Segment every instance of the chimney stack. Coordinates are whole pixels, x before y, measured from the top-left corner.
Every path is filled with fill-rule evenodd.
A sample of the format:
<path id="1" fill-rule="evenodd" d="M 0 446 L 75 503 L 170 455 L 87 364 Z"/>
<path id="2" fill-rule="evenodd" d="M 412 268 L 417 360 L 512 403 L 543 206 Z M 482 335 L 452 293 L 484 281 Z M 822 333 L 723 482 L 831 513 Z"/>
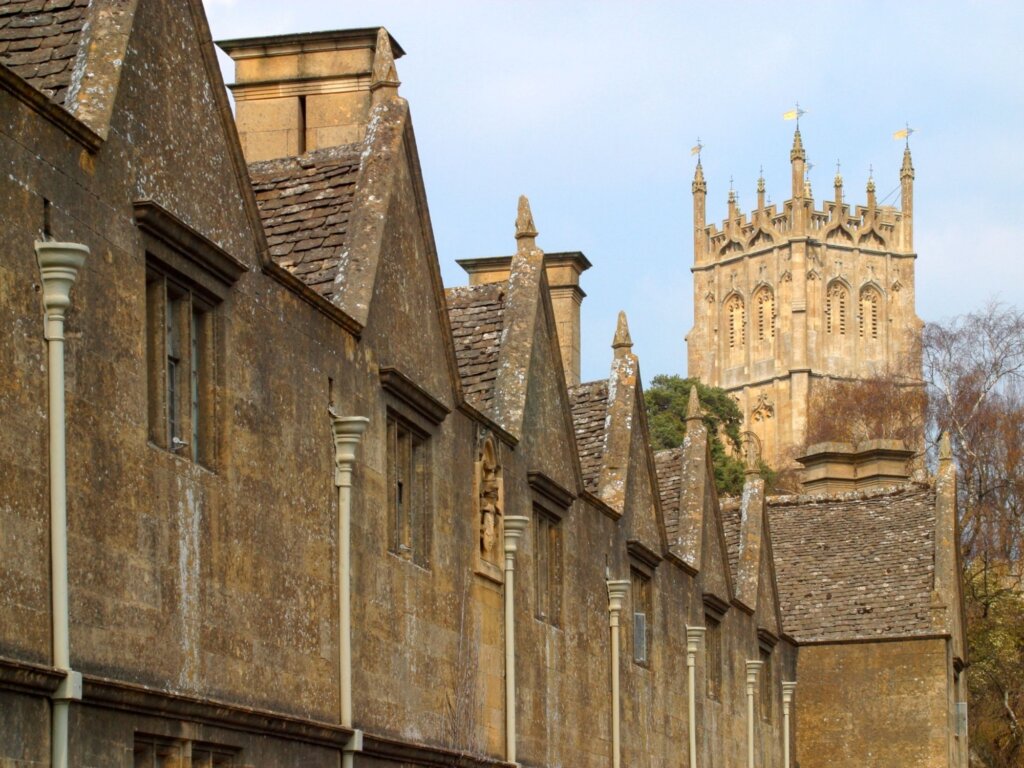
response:
<path id="1" fill-rule="evenodd" d="M 392 60 L 404 55 L 402 48 L 382 27 L 310 33 L 221 41 L 216 44 L 236 62 L 235 83 L 230 85 L 236 103 L 236 123 L 247 163 L 297 155 L 316 149 L 359 142 L 364 138 L 376 76 L 385 71 L 390 73 L 384 85 L 397 86 Z M 379 39 L 390 43 L 390 50 L 378 44 Z"/>
<path id="2" fill-rule="evenodd" d="M 908 449 L 904 441 L 887 439 L 874 439 L 855 444 L 840 442 L 821 443 L 810 446 L 806 455 L 795 459 L 803 465 L 802 484 L 804 492 L 832 494 L 850 491 L 868 490 L 896 485 L 908 482 L 910 478 L 910 465 L 914 452 Z"/>
<path id="3" fill-rule="evenodd" d="M 577 386 L 580 382 L 581 351 L 580 308 L 586 294 L 580 287 L 580 274 L 593 266 L 582 252 L 545 253 L 544 258 L 545 272 L 554 311 L 565 378 L 568 386 Z M 468 273 L 470 285 L 504 282 L 510 278 L 512 256 L 457 260 L 458 264 Z"/>

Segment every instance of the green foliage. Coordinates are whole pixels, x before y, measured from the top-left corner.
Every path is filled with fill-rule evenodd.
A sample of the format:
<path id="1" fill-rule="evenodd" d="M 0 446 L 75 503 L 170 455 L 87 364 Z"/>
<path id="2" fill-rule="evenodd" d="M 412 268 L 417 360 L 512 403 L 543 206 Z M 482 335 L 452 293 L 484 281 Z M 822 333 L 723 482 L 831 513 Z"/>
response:
<path id="1" fill-rule="evenodd" d="M 1021 578 L 1006 564 L 989 562 L 979 557 L 965 567 L 964 580 L 971 665 L 967 677 L 970 694 L 970 741 L 972 752 L 979 760 L 979 764 L 996 768 L 1008 768 L 1021 765 L 1024 760 L 1024 734 L 1019 720 L 1024 716 L 1024 696 L 1019 681 L 1024 678 L 1024 596 L 1021 590 Z"/>
<path id="2" fill-rule="evenodd" d="M 703 420 L 711 437 L 711 451 L 717 490 L 720 494 L 738 495 L 742 490 L 745 475 L 743 462 L 738 458 L 741 448 L 740 428 L 742 423 L 742 415 L 734 399 L 723 389 L 706 385 L 693 378 L 684 378 L 674 375 L 659 375 L 654 377 L 644 393 L 652 442 L 655 450 L 678 447 L 682 444 L 686 431 L 685 419 L 691 387 L 696 385 L 700 402 L 704 416 Z M 769 486 L 776 475 L 762 461 L 761 473 Z"/>

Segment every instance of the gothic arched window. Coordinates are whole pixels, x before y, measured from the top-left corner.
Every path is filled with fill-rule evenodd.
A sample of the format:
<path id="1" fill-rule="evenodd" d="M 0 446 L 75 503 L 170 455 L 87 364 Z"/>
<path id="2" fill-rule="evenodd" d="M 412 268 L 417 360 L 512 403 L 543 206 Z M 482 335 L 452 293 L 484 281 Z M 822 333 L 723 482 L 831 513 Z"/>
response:
<path id="1" fill-rule="evenodd" d="M 725 307 L 728 332 L 728 344 L 731 349 L 743 348 L 745 336 L 745 310 L 743 301 L 739 296 L 734 294 L 727 302 Z"/>
<path id="2" fill-rule="evenodd" d="M 774 295 L 771 289 L 763 288 L 757 292 L 754 302 L 754 310 L 756 314 L 756 331 L 758 341 L 770 341 L 774 339 L 774 328 L 775 308 Z"/>
<path id="3" fill-rule="evenodd" d="M 836 280 L 828 286 L 825 303 L 825 332 L 829 334 L 845 335 L 847 331 L 847 316 L 849 304 L 849 295 L 846 286 Z"/>
<path id="4" fill-rule="evenodd" d="M 860 312 L 859 329 L 861 338 L 878 339 L 880 328 L 879 316 L 881 301 L 879 293 L 875 288 L 868 286 L 861 290 L 860 297 Z"/>

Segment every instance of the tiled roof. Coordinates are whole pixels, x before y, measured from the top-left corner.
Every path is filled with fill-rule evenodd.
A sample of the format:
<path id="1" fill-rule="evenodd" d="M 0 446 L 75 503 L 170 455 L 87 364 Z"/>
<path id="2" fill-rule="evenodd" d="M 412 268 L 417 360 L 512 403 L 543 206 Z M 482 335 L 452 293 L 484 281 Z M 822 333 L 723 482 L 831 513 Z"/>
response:
<path id="1" fill-rule="evenodd" d="M 0 62 L 56 103 L 63 105 L 71 82 L 74 62 L 78 53 L 81 34 L 86 22 L 89 0 L 0 0 Z"/>
<path id="2" fill-rule="evenodd" d="M 665 520 L 666 534 L 670 540 L 674 539 L 678 528 L 679 509 L 681 485 L 681 471 L 682 451 L 681 447 L 656 451 L 654 455 L 661 505 Z"/>
<path id="3" fill-rule="evenodd" d="M 488 414 L 492 405 L 494 385 L 496 380 L 507 285 L 503 282 L 470 286 L 456 287 L 445 290 L 456 355 L 464 395 L 467 401 L 483 413 Z"/>
<path id="4" fill-rule="evenodd" d="M 933 578 L 933 559 L 936 497 L 933 487 L 910 485 L 881 491 L 827 497 L 817 496 L 780 497 L 768 500 L 778 586 L 785 631 L 801 642 L 916 635 L 930 633 L 929 604 Z"/>
<path id="5" fill-rule="evenodd" d="M 720 507 L 730 572 L 734 582 L 736 584 L 741 532 L 741 512 L 739 503 L 723 503 Z"/>
<path id="6" fill-rule="evenodd" d="M 605 436 L 608 406 L 608 385 L 606 381 L 596 381 L 581 384 L 569 389 L 576 442 L 579 453 L 585 489 L 591 492 L 597 491 L 601 467 L 606 445 Z"/>
<path id="7" fill-rule="evenodd" d="M 329 300 L 337 292 L 335 280 L 345 247 L 356 182 L 359 173 L 361 145 L 349 145 L 318 150 L 296 157 L 290 157 L 250 164 L 249 169 L 271 256 L 277 264 L 286 269 Z"/>

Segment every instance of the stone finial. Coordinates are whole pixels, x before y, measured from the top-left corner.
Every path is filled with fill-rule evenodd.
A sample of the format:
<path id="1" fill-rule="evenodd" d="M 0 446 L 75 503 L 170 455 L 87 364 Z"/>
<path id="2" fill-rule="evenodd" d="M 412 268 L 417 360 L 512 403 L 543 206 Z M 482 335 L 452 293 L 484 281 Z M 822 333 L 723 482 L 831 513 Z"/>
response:
<path id="1" fill-rule="evenodd" d="M 516 230 L 515 237 L 517 241 L 524 240 L 532 241 L 538 234 L 533 218 L 528 198 L 524 195 L 520 195 L 518 203 L 518 208 L 516 222 Z"/>
<path id="2" fill-rule="evenodd" d="M 390 43 L 390 36 L 386 29 L 382 27 L 377 31 L 377 40 L 374 55 L 371 76 L 370 89 L 376 101 L 384 96 L 391 97 L 397 95 L 397 89 L 400 84 L 397 74 L 393 53 Z"/>
<path id="3" fill-rule="evenodd" d="M 633 345 L 630 334 L 626 315 L 624 311 L 620 311 L 618 315 L 617 325 L 612 345 L 613 350 L 618 354 L 618 350 L 624 350 L 627 352 L 631 349 Z"/>
<path id="4" fill-rule="evenodd" d="M 943 431 L 940 437 L 939 443 L 938 456 L 940 462 L 947 462 L 952 461 L 952 448 L 950 435 L 948 431 Z"/>
<path id="5" fill-rule="evenodd" d="M 911 153 L 908 143 L 905 147 L 900 175 L 902 179 L 914 179 L 914 169 L 912 164 Z"/>
<path id="6" fill-rule="evenodd" d="M 692 184 L 692 190 L 693 194 L 705 194 L 707 190 L 705 179 L 703 173 L 701 161 L 698 159 Z"/>
<path id="7" fill-rule="evenodd" d="M 791 162 L 798 160 L 806 160 L 806 154 L 802 142 L 801 134 L 799 128 L 795 130 L 793 143 L 791 151 Z"/>
<path id="8" fill-rule="evenodd" d="M 704 419 L 699 399 L 698 389 L 695 384 L 691 386 L 688 400 L 686 418 L 687 421 Z"/>
<path id="9" fill-rule="evenodd" d="M 869 167 L 869 178 L 867 184 L 867 203 L 869 209 L 874 209 L 876 206 L 876 186 L 873 177 L 873 168 Z"/>
<path id="10" fill-rule="evenodd" d="M 837 160 L 836 167 L 836 173 L 834 178 L 835 200 L 838 204 L 842 202 L 843 192 L 843 186 L 844 182 L 841 173 L 841 168 L 839 160 Z"/>

